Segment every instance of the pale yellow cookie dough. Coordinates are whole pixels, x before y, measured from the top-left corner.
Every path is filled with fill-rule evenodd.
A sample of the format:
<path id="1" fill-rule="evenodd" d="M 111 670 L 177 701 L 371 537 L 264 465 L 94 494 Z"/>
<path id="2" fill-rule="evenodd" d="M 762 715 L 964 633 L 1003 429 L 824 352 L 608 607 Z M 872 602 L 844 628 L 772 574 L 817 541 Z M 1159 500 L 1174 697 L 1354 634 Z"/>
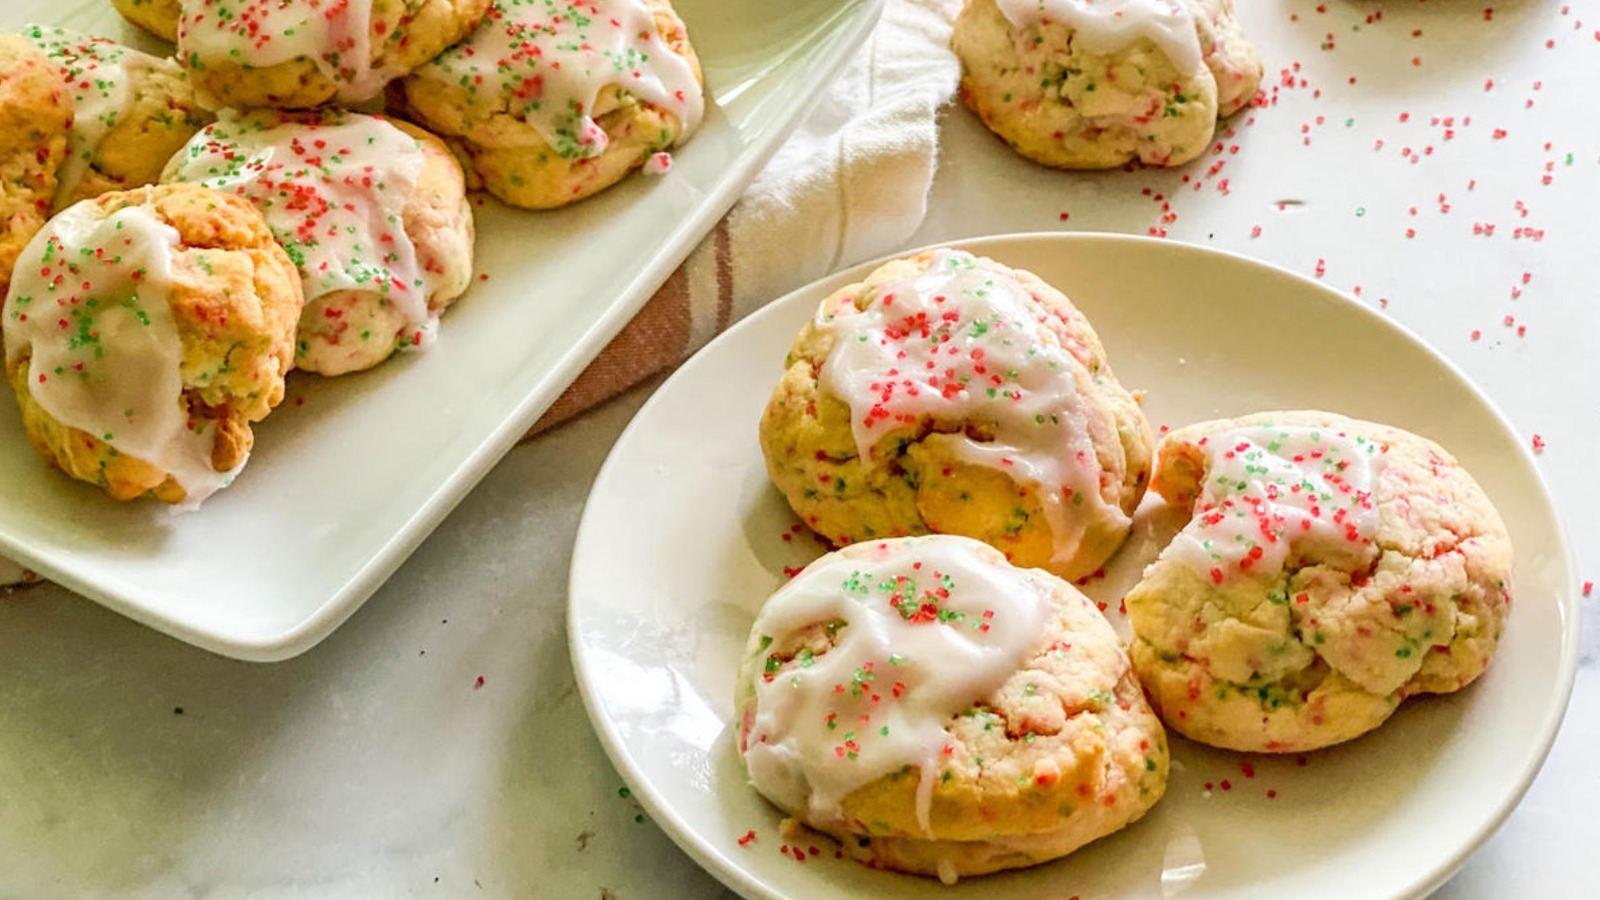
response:
<path id="1" fill-rule="evenodd" d="M 1064 294 L 1031 274 L 982 258 L 965 257 L 1024 296 L 1037 322 L 1015 338 L 1042 352 L 1062 352 L 1059 371 L 1032 391 L 1061 390 L 1073 392 L 1082 419 L 1063 436 L 1082 439 L 1086 448 L 1080 464 L 1097 474 L 1097 484 L 1062 506 L 1066 524 L 1080 531 L 1074 546 L 1061 547 L 1069 538 L 1047 514 L 1043 488 L 1022 474 L 1026 466 L 987 466 L 960 456 L 954 438 L 993 439 L 993 420 L 921 414 L 890 429 L 862 456 L 851 425 L 865 413 L 831 391 L 820 375 L 837 342 L 853 339 L 855 315 L 881 299 L 892 286 L 930 270 L 939 254 L 931 252 L 887 264 L 823 301 L 816 319 L 802 330 L 787 355 L 784 374 L 773 392 L 760 423 L 760 441 L 770 478 L 806 525 L 837 545 L 868 539 L 935 532 L 967 535 L 995 546 L 1017 565 L 1044 567 L 1070 580 L 1092 574 L 1122 543 L 1148 480 L 1153 446 L 1149 425 L 1134 395 L 1117 382 L 1097 333 Z M 973 393 L 1013 389 L 972 384 Z"/>
<path id="2" fill-rule="evenodd" d="M 459 76 L 451 56 L 462 54 L 471 39 L 418 70 L 402 82 L 402 114 L 443 136 L 462 158 L 472 187 L 481 188 L 510 205 L 531 209 L 555 208 L 584 199 L 611 186 L 642 165 L 650 155 L 671 148 L 683 134 L 684 122 L 673 111 L 644 101 L 622 86 L 620 77 L 603 88 L 589 113 L 606 136 L 605 152 L 595 156 L 582 155 L 565 146 L 552 146 L 526 118 L 521 83 L 483 84 Z M 697 83 L 702 79 L 699 61 L 683 24 L 667 0 L 646 0 L 658 31 L 670 49 L 689 63 Z M 502 27 L 493 14 L 482 28 Z"/>
<path id="3" fill-rule="evenodd" d="M 1066 169 L 1109 169 L 1137 159 L 1148 165 L 1175 166 L 1198 157 L 1209 145 L 1218 119 L 1240 109 L 1254 98 L 1261 78 L 1261 62 L 1234 20 L 1231 0 L 1181 0 L 1194 19 L 1202 65 L 1191 71 L 1178 66 L 1154 41 L 1140 36 L 1115 52 L 1093 52 L 1074 39 L 1074 27 L 1060 20 L 1034 22 L 1018 30 L 993 0 L 968 0 L 956 23 L 951 46 L 962 62 L 960 98 L 992 130 L 1023 156 L 1043 164 Z"/>
<path id="4" fill-rule="evenodd" d="M 1291 543 L 1284 566 L 1240 573 L 1202 570 L 1169 546 L 1125 599 L 1134 637 L 1131 652 L 1146 690 L 1166 724 L 1189 738 L 1228 749 L 1274 752 L 1304 751 L 1346 741 L 1380 726 L 1406 697 L 1459 690 L 1486 670 L 1505 626 L 1511 600 L 1512 547 L 1501 517 L 1472 476 L 1436 443 L 1399 429 L 1316 411 L 1262 413 L 1237 419 L 1202 423 L 1172 432 L 1160 444 L 1152 487 L 1170 503 L 1188 510 L 1212 476 L 1208 446 L 1238 428 L 1310 427 L 1382 447 L 1369 503 L 1377 513 L 1374 533 L 1342 548 Z"/>
<path id="5" fill-rule="evenodd" d="M 377 96 L 387 82 L 421 66 L 467 35 L 487 13 L 491 0 L 351 0 L 370 3 L 369 58 L 363 62 L 376 76 L 357 86 L 346 73 L 353 68 L 342 60 L 338 76 L 310 53 L 270 65 L 255 65 L 230 53 L 221 55 L 202 49 L 190 36 L 195 15 L 217 15 L 219 11 L 235 11 L 249 0 L 189 0 L 178 30 L 179 58 L 189 70 L 202 102 L 213 108 L 311 108 L 334 102 L 360 102 Z M 337 56 L 340 50 L 328 46 L 317 51 Z"/>
<path id="6" fill-rule="evenodd" d="M 181 9 L 181 0 L 112 0 L 112 6 L 128 21 L 158 37 L 170 42 L 177 42 Z"/>
<path id="7" fill-rule="evenodd" d="M 46 221 L 58 183 L 58 172 L 66 157 L 68 134 L 72 119 L 72 102 L 55 67 L 42 51 L 20 36 L 0 35 L 0 297 L 6 292 L 18 256 Z"/>
<path id="8" fill-rule="evenodd" d="M 302 305 L 300 281 L 286 254 L 274 241 L 259 213 L 243 200 L 195 185 L 177 184 L 114 192 L 86 202 L 100 220 L 128 207 L 141 207 L 178 232 L 180 246 L 170 257 L 170 290 L 165 294 L 181 343 L 182 400 L 190 420 L 214 425 L 211 465 L 218 474 L 233 470 L 243 463 L 255 440 L 250 424 L 265 417 L 284 397 L 285 375 L 292 365 L 294 326 Z M 8 360 L 8 378 L 20 405 L 24 429 L 34 447 L 71 477 L 100 486 L 116 500 L 129 500 L 147 495 L 169 503 L 184 503 L 189 494 L 168 471 L 117 450 L 109 441 L 59 422 L 36 401 L 29 384 L 30 347 Z M 94 248 L 70 247 L 67 252 L 93 252 Z M 8 301 L 8 316 L 23 310 Z"/>
<path id="9" fill-rule="evenodd" d="M 889 664 L 856 669 L 856 678 L 836 691 L 844 708 L 852 692 L 871 691 L 874 717 L 865 725 L 838 714 L 822 748 L 767 730 L 784 724 L 761 706 L 758 683 L 785 684 L 808 670 L 824 668 L 830 654 L 860 652 L 846 632 L 874 626 L 824 614 L 812 620 L 780 613 L 792 627 L 766 634 L 759 614 L 740 670 L 736 703 L 741 755 L 749 760 L 753 745 L 782 737 L 786 745 L 778 759 L 794 759 L 800 782 L 778 775 L 769 799 L 797 820 L 838 840 L 845 854 L 871 866 L 953 880 L 1052 861 L 1137 820 L 1164 794 L 1169 762 L 1166 735 L 1141 691 L 1125 651 L 1095 604 L 1068 583 L 1039 570 L 1015 569 L 994 549 L 965 538 L 937 535 L 853 545 L 819 560 L 779 592 L 815 592 L 819 597 L 868 604 L 905 603 L 890 594 L 905 590 L 924 621 L 914 628 L 969 632 L 980 625 L 969 576 L 938 571 L 942 559 L 989 571 L 988 581 L 1014 596 L 1033 595 L 1043 599 L 1042 625 L 1026 636 L 1015 671 L 1001 672 L 998 689 L 973 699 L 942 722 L 942 744 L 931 767 L 907 765 L 849 791 L 832 814 L 833 798 L 819 802 L 803 774 L 827 763 L 836 742 L 841 766 L 849 766 L 848 754 L 881 738 L 881 713 L 898 702 L 924 709 L 931 682 L 963 678 L 958 658 L 918 659 L 915 646 L 893 643 Z M 926 558 L 919 571 L 893 567 L 894 558 Z M 855 573 L 844 584 L 832 575 L 847 569 Z M 887 574 L 910 571 L 912 582 Z M 843 660 L 846 668 L 864 665 L 853 658 Z M 971 617 L 957 612 L 973 602 Z"/>
<path id="10" fill-rule="evenodd" d="M 94 38 L 57 28 L 36 25 L 26 28 L 23 35 L 43 50 L 57 67 L 74 102 L 75 118 L 71 141 L 74 157 L 61 168 L 62 182 L 53 207 L 58 211 L 76 202 L 116 190 L 124 190 L 156 183 L 165 164 L 193 135 L 212 120 L 211 114 L 200 107 L 183 69 L 173 59 L 152 57 L 103 38 Z"/>

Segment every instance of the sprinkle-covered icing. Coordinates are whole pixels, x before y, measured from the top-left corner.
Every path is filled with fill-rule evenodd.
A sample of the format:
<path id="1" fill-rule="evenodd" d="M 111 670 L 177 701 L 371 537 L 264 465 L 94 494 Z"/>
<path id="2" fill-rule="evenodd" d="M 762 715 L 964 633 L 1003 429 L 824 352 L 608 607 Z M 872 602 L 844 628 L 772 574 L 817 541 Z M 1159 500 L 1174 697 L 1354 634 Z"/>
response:
<path id="1" fill-rule="evenodd" d="M 39 48 L 57 66 L 72 95 L 74 113 L 72 126 L 68 136 L 69 153 L 58 176 L 57 201 L 72 196 L 91 165 L 106 137 L 126 116 L 134 100 L 133 84 L 143 73 L 172 63 L 121 45 L 108 39 L 87 36 L 62 28 L 31 25 L 24 28 L 23 35 Z"/>
<path id="2" fill-rule="evenodd" d="M 307 307 L 331 292 L 346 290 L 369 292 L 403 312 L 407 326 L 406 346 L 425 346 L 435 318 L 427 302 L 433 286 L 404 227 L 403 213 L 423 166 L 425 157 L 416 140 L 380 117 L 337 111 L 285 113 L 263 111 L 249 114 L 223 113 L 217 122 L 200 132 L 170 164 L 167 180 L 195 182 L 245 198 L 258 208 L 301 275 Z"/>
<path id="3" fill-rule="evenodd" d="M 1052 604 L 1050 588 L 1040 573 L 987 562 L 988 548 L 965 537 L 939 536 L 874 543 L 866 553 L 830 554 L 813 563 L 769 599 L 753 626 L 766 646 L 784 646 L 795 634 L 820 627 L 834 644 L 824 650 L 803 649 L 790 661 L 767 655 L 755 687 L 755 708 L 744 738 L 746 763 L 756 788 L 789 810 L 808 808 L 812 822 L 840 821 L 840 804 L 855 788 L 907 767 L 920 772 L 917 806 L 918 821 L 927 833 L 933 786 L 950 738 L 946 730 L 952 718 L 992 695 L 1017 670 L 1037 643 Z"/>
<path id="4" fill-rule="evenodd" d="M 609 139 L 594 117 L 602 90 L 612 84 L 640 99 L 675 114 L 682 125 L 680 139 L 695 130 L 703 114 L 703 95 L 691 65 L 665 42 L 649 5 L 641 0 L 496 0 L 487 18 L 472 34 L 419 72 L 420 76 L 460 86 L 466 92 L 468 105 L 491 111 L 506 110 L 529 125 L 564 158 L 592 158 L 604 154 Z"/>
<path id="5" fill-rule="evenodd" d="M 1204 64 L 1194 16 L 1187 0 L 996 0 L 998 7 L 1015 29 L 1057 21 L 1070 25 L 1074 31 L 1074 41 L 1091 52 L 1104 56 L 1115 54 L 1141 38 L 1149 40 L 1164 52 L 1181 73 L 1197 74 Z"/>
<path id="6" fill-rule="evenodd" d="M 336 85 L 336 97 L 343 102 L 358 102 L 372 98 L 396 73 L 372 68 L 372 0 L 183 0 L 178 35 L 179 54 L 193 70 L 212 62 L 225 61 L 251 68 L 263 68 L 307 58 Z"/>
<path id="7" fill-rule="evenodd" d="M 118 451 L 168 472 L 186 492 L 186 504 L 197 504 L 230 481 L 233 473 L 217 473 L 211 466 L 214 424 L 189 419 L 181 379 L 182 344 L 171 311 L 171 259 L 181 243 L 177 231 L 141 207 L 127 207 L 101 219 L 94 204 L 84 201 L 57 215 L 30 243 L 19 260 L 4 311 L 4 340 L 8 369 L 31 351 L 27 379 L 34 400 L 57 421 L 99 438 Z"/>
<path id="8" fill-rule="evenodd" d="M 1259 425 L 1235 430 L 1204 439 L 1209 468 L 1191 521 L 1163 555 L 1191 566 L 1215 584 L 1241 577 L 1271 577 L 1282 570 L 1292 553 L 1358 565 L 1372 554 L 1378 519 L 1373 494 L 1387 448 L 1383 443 L 1331 427 Z"/>
<path id="9" fill-rule="evenodd" d="M 890 431 L 932 422 L 943 432 L 923 437 L 924 446 L 943 448 L 958 460 L 999 470 L 1020 484 L 1036 487 L 1052 533 L 1055 563 L 1070 560 L 1081 542 L 1089 509 L 1109 521 L 1128 521 L 1120 508 L 1106 503 L 1100 490 L 1103 472 L 1090 437 L 1072 357 L 1054 332 L 1040 325 L 1052 315 L 997 265 L 962 251 L 938 250 L 923 271 L 910 278 L 877 287 L 858 313 L 819 313 L 814 327 L 835 334 L 835 343 L 818 376 L 825 390 L 849 405 L 855 442 L 862 459 Z M 981 441 L 960 429 L 966 423 L 993 423 L 990 439 Z"/>

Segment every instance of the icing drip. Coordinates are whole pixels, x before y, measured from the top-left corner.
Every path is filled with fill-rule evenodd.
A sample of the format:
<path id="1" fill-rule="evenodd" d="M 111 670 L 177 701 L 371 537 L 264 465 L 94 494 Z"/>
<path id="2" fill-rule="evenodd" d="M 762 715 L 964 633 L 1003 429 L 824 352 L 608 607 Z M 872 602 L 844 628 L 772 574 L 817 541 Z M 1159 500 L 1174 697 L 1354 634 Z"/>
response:
<path id="1" fill-rule="evenodd" d="M 355 103 L 373 97 L 396 73 L 372 69 L 372 0 L 183 0 L 178 39 L 179 54 L 197 68 L 211 61 L 229 61 L 250 68 L 264 68 L 303 58 L 312 60 L 321 72 L 337 85 L 338 100 Z"/>
<path id="2" fill-rule="evenodd" d="M 371 292 L 405 314 L 408 344 L 423 345 L 436 317 L 427 306 L 434 282 L 418 261 L 416 248 L 404 227 L 403 211 L 415 188 L 425 158 L 415 139 L 378 117 L 334 111 L 291 114 L 264 112 L 241 115 L 225 111 L 217 122 L 200 132 L 169 166 L 167 181 L 193 181 L 250 200 L 263 214 L 274 235 L 299 270 L 308 307 L 331 292 L 347 290 Z"/>
<path id="3" fill-rule="evenodd" d="M 61 423 L 99 438 L 116 450 L 167 471 L 187 493 L 186 504 L 195 505 L 230 481 L 233 474 L 212 469 L 213 424 L 190 422 L 181 379 L 182 344 L 170 309 L 172 257 L 179 247 L 178 232 L 141 207 L 127 207 L 99 220 L 99 209 L 88 202 L 74 205 L 56 217 L 32 240 L 19 260 L 4 312 L 4 340 L 8 369 L 31 351 L 27 382 L 38 405 Z"/>
<path id="4" fill-rule="evenodd" d="M 932 789 L 949 739 L 946 728 L 952 719 L 996 692 L 1034 649 L 1052 604 L 1050 588 L 1041 573 L 988 562 L 994 552 L 976 541 L 952 535 L 861 544 L 862 552 L 834 553 L 815 561 L 769 599 L 755 622 L 756 632 L 782 647 L 806 629 L 830 628 L 836 644 L 822 652 L 804 649 L 789 663 L 767 656 L 755 688 L 755 710 L 746 739 L 746 763 L 757 789 L 788 810 L 808 808 L 813 822 L 841 822 L 841 804 L 852 791 L 878 778 L 909 768 L 920 772 L 916 809 L 923 832 L 929 832 Z"/>
<path id="5" fill-rule="evenodd" d="M 995 0 L 1000 10 L 1013 27 L 1020 30 L 1030 25 L 1061 21 L 1074 29 L 1074 41 L 1093 53 L 1104 56 L 1115 54 L 1142 37 L 1155 44 L 1183 74 L 1197 74 L 1204 66 L 1195 20 L 1187 0 Z"/>
<path id="6" fill-rule="evenodd" d="M 962 432 L 928 434 L 923 445 L 944 450 L 961 461 L 1000 470 L 1019 483 L 1036 487 L 1053 536 L 1055 563 L 1072 559 L 1086 527 L 1081 507 L 1097 510 L 1099 518 L 1126 523 L 1122 510 L 1104 501 L 1100 483 L 1102 472 L 1090 437 L 1070 353 L 1040 323 L 1052 315 L 993 264 L 961 251 L 939 250 L 922 273 L 901 282 L 879 286 L 859 313 L 849 308 L 813 323 L 837 339 L 818 376 L 826 390 L 850 406 L 855 443 L 861 459 L 889 432 L 936 423 L 992 423 L 992 440 L 978 440 Z"/>
<path id="7" fill-rule="evenodd" d="M 130 109 L 134 97 L 131 86 L 143 72 L 174 64 L 102 38 L 86 36 L 61 28 L 32 25 L 24 28 L 24 35 L 58 67 L 72 95 L 74 112 L 72 127 L 68 135 L 69 154 L 60 171 L 55 201 L 72 196 L 91 165 L 107 135 L 117 126 Z"/>
<path id="8" fill-rule="evenodd" d="M 613 84 L 644 101 L 674 113 L 683 125 L 680 139 L 695 130 L 703 114 L 703 93 L 690 64 L 664 41 L 649 5 L 639 0 L 496 0 L 487 18 L 467 39 L 449 50 L 419 74 L 465 88 L 469 105 L 508 110 L 531 127 L 565 159 L 599 157 L 607 148 L 607 136 L 594 117 L 603 88 Z"/>
<path id="9" fill-rule="evenodd" d="M 1372 557 L 1379 516 L 1372 496 L 1386 450 L 1384 444 L 1327 427 L 1259 425 L 1206 438 L 1207 475 L 1191 521 L 1163 554 L 1193 567 L 1214 583 L 1241 576 L 1270 577 L 1282 571 L 1291 553 L 1358 567 Z"/>

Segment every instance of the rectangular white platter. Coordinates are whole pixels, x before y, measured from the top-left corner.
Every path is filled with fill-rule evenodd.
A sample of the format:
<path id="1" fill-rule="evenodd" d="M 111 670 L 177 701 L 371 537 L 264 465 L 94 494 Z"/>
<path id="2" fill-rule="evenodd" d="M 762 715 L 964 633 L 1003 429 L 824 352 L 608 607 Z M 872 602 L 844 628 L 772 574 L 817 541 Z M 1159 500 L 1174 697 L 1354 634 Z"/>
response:
<path id="1" fill-rule="evenodd" d="M 255 452 L 237 482 L 192 513 L 175 513 L 155 502 L 115 503 L 96 489 L 50 471 L 24 438 L 13 401 L 0 397 L 0 552 L 99 603 L 189 643 L 235 658 L 277 661 L 305 651 L 333 631 L 368 598 L 599 352 L 724 213 L 871 29 L 884 0 L 742 0 L 676 0 L 703 65 L 710 99 L 706 120 L 664 177 L 632 177 L 611 191 L 568 209 L 547 213 L 517 212 L 492 203 L 477 207 L 478 271 L 486 274 L 444 318 L 438 343 L 426 353 L 405 354 L 369 372 L 332 380 L 292 373 L 288 400 L 256 429 Z M 0 8 L 0 32 L 35 21 L 111 37 L 160 53 L 162 47 L 122 21 L 105 0 L 7 0 Z"/>

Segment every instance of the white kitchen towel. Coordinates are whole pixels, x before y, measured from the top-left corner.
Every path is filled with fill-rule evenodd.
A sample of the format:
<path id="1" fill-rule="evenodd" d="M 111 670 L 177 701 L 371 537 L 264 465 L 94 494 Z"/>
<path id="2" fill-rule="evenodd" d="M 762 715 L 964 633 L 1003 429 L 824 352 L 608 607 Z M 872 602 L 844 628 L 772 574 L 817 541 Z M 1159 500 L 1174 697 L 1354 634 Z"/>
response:
<path id="1" fill-rule="evenodd" d="M 889 0 L 880 23 L 811 113 L 756 178 L 741 199 L 621 333 L 546 414 L 536 431 L 568 418 L 687 358 L 726 327 L 775 298 L 837 269 L 891 251 L 908 239 L 922 222 L 937 159 L 937 113 L 954 95 L 960 66 L 948 47 L 952 24 L 962 0 Z"/>

